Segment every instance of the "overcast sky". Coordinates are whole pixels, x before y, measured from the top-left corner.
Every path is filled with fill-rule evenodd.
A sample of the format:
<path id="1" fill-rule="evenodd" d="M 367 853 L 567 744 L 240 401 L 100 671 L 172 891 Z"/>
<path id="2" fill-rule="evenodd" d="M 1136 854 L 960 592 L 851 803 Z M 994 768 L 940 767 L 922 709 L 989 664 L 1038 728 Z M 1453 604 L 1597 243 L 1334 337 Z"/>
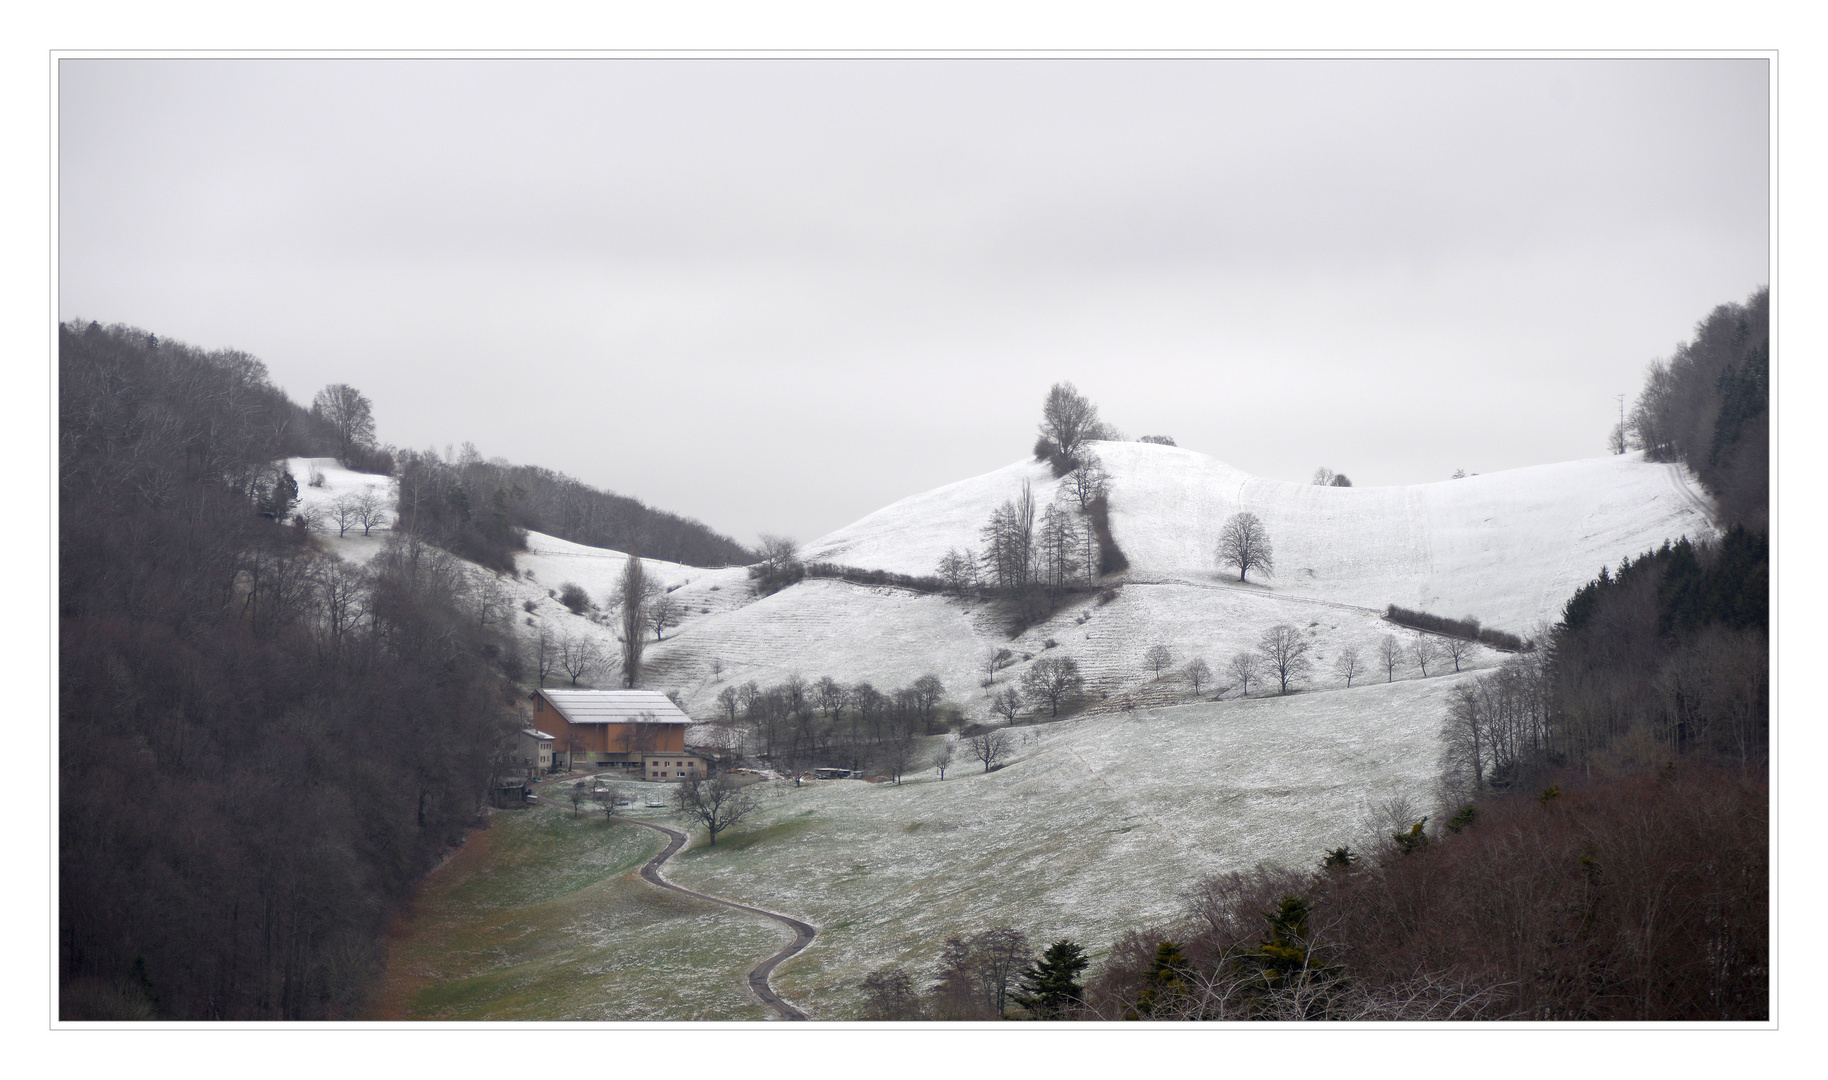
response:
<path id="1" fill-rule="evenodd" d="M 552 467 L 752 542 L 764 530 L 809 540 L 900 498 L 1026 457 L 1048 385 L 1072 380 L 1126 436 L 1160 434 L 1264 477 L 1303 481 L 1324 464 L 1365 485 L 1404 484 L 1602 454 L 1617 401 L 1717 303 L 1741 300 L 1769 279 L 1769 84 L 1764 60 L 538 60 L 62 60 L 58 70 L 60 317 L 131 323 L 171 339 L 253 352 L 301 404 L 327 383 L 350 382 L 372 398 L 382 441 L 418 448 L 473 442 L 484 455 Z"/>

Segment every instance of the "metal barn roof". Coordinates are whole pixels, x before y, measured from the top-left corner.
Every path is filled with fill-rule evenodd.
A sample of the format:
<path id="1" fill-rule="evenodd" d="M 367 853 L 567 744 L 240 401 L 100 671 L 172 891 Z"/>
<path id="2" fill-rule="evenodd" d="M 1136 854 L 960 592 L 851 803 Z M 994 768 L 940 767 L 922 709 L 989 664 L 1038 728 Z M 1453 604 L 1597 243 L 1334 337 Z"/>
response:
<path id="1" fill-rule="evenodd" d="M 656 691 L 626 690 L 615 691 L 597 690 L 564 690 L 542 689 L 537 692 L 554 706 L 565 720 L 572 724 L 623 723 L 691 724 L 691 719 L 663 693 Z"/>

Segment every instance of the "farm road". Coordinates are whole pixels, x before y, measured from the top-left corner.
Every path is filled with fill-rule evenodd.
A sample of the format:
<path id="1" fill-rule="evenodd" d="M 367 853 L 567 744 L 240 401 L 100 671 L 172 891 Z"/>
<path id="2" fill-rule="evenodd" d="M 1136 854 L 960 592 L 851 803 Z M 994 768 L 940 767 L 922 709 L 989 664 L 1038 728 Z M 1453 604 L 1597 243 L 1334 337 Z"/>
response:
<path id="1" fill-rule="evenodd" d="M 747 975 L 748 984 L 760 999 L 787 1020 L 806 1021 L 807 1015 L 783 999 L 771 989 L 769 978 L 778 964 L 806 948 L 816 936 L 816 927 L 784 915 L 685 888 L 665 880 L 659 873 L 659 867 L 685 845 L 688 836 L 681 832 L 629 816 L 621 819 L 662 833 L 671 838 L 668 846 L 641 868 L 641 876 L 656 886 L 775 920 L 793 929 L 796 936 L 791 944 L 757 964 Z"/>

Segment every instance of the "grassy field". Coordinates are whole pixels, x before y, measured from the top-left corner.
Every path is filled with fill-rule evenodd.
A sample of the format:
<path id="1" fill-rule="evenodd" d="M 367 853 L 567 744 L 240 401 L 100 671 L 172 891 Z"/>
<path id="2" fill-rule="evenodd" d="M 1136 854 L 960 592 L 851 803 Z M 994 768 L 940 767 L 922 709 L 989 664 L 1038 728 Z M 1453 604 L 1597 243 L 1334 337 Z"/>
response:
<path id="1" fill-rule="evenodd" d="M 600 814 L 574 817 L 570 807 L 547 806 L 493 815 L 490 828 L 477 832 L 455 857 L 426 881 L 410 915 L 390 938 L 387 971 L 370 1018 L 394 1020 L 572 1020 L 576 1021 L 769 1020 L 774 1015 L 747 991 L 743 976 L 752 965 L 791 939 L 791 932 L 770 921 L 652 888 L 635 871 L 664 845 L 660 835 L 627 823 L 608 824 Z"/>
<path id="2" fill-rule="evenodd" d="M 677 884 L 813 922 L 820 930 L 812 946 L 777 969 L 773 986 L 816 1020 L 850 1020 L 862 1005 L 859 984 L 872 969 L 900 965 L 924 978 L 947 936 L 1005 924 L 1022 930 L 1038 945 L 1071 936 L 1097 960 L 1124 932 L 1174 917 L 1184 892 L 1208 873 L 1247 869 L 1259 861 L 1310 867 L 1332 846 L 1370 843 L 1375 804 L 1398 795 L 1426 806 L 1439 748 L 1438 730 L 1448 691 L 1471 674 L 1094 716 L 1018 730 L 1009 766 L 992 773 L 965 761 L 940 782 L 929 769 L 900 786 L 850 781 L 759 784 L 760 809 L 710 847 L 701 834 L 665 868 Z M 660 835 L 560 806 L 502 814 L 428 883 L 415 914 L 396 942 L 380 1016 L 405 1019 L 760 1020 L 770 1016 L 743 986 L 747 969 L 790 939 L 776 923 L 654 889 L 633 873 L 661 844 Z"/>

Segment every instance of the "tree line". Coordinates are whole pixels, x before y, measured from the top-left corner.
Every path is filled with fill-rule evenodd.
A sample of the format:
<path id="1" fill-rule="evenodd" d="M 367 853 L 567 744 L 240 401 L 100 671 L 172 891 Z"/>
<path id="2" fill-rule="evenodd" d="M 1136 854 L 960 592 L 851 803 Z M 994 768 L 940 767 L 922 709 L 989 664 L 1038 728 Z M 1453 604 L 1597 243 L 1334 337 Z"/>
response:
<path id="1" fill-rule="evenodd" d="M 396 534 L 366 568 L 326 554 L 301 524 L 261 512 L 278 485 L 275 461 L 326 452 L 324 431 L 271 384 L 261 363 L 236 351 L 202 352 L 125 326 L 59 328 L 59 962 L 63 1019 L 318 1019 L 355 1016 L 379 965 L 376 939 L 415 881 L 478 820 L 499 740 L 514 727 L 518 656 L 502 604 L 490 608 L 473 572 L 412 534 Z"/>
<path id="2" fill-rule="evenodd" d="M 1620 452 L 1627 446 L 1642 450 L 1651 461 L 1682 461 L 1693 470 L 1716 501 L 1721 522 L 1760 531 L 1766 528 L 1769 478 L 1769 289 L 1762 286 L 1743 303 L 1721 304 L 1698 323 L 1691 340 L 1677 345 L 1670 358 L 1653 360 L 1628 419 L 1613 431 L 1613 449 Z"/>

